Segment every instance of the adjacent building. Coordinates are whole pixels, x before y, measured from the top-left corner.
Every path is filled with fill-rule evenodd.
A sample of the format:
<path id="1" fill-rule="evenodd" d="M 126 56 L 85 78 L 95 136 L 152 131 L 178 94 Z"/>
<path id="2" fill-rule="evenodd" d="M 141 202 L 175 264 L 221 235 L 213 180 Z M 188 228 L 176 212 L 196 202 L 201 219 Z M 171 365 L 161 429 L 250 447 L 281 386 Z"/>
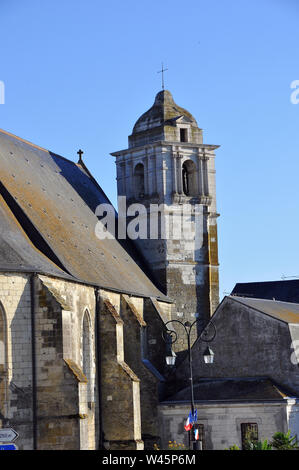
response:
<path id="1" fill-rule="evenodd" d="M 242 431 L 248 426 L 253 426 L 259 439 L 270 439 L 276 431 L 287 432 L 289 428 L 293 435 L 299 436 L 299 307 L 297 303 L 242 297 L 232 295 L 224 298 L 212 317 L 217 333 L 215 338 L 210 345 L 215 355 L 213 364 L 204 364 L 203 355 L 206 343 L 198 340 L 192 347 L 195 399 L 198 410 L 198 422 L 202 427 L 203 437 L 207 449 L 224 449 L 235 444 L 242 447 Z M 183 427 L 184 418 L 190 402 L 189 372 L 187 359 L 177 367 L 168 385 L 168 391 L 165 398 L 159 407 L 160 411 L 161 429 L 168 429 L 171 437 L 179 441 L 186 440 L 186 434 Z M 282 285 L 282 290 L 287 289 L 287 285 Z"/>

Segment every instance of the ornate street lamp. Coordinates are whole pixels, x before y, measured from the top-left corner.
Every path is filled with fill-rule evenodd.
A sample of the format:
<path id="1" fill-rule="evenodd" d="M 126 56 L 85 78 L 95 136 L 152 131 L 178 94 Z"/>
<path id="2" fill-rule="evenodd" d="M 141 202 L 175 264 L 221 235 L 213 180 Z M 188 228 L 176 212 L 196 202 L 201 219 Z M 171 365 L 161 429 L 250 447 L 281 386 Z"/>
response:
<path id="1" fill-rule="evenodd" d="M 214 353 L 209 346 L 208 346 L 205 351 L 203 355 L 205 364 L 206 363 L 209 364 L 213 363 L 214 359 Z"/>
<path id="2" fill-rule="evenodd" d="M 173 354 L 167 355 L 166 358 L 166 362 L 168 366 L 175 366 L 176 358 L 176 354 L 172 351 Z"/>
<path id="3" fill-rule="evenodd" d="M 167 365 L 171 366 L 175 366 L 176 355 L 172 349 L 172 345 L 177 341 L 178 337 L 177 332 L 172 329 L 167 328 L 167 325 L 175 323 L 179 323 L 184 329 L 187 336 L 188 348 L 188 355 L 190 376 L 191 400 L 190 398 L 192 416 L 194 416 L 195 407 L 194 400 L 193 378 L 192 363 L 192 353 L 190 337 L 192 328 L 199 321 L 198 317 L 192 324 L 188 320 L 184 323 L 179 320 L 171 320 L 165 323 L 167 329 L 163 331 L 162 336 L 167 345 L 166 360 Z M 216 328 L 213 322 L 210 321 L 196 340 L 197 341 L 211 342 L 216 337 Z M 200 449 L 198 447 L 198 442 L 195 440 L 194 429 L 193 425 L 189 433 L 189 448 L 193 450 L 201 450 L 201 441 L 200 444 Z M 214 353 L 208 345 L 203 354 L 205 364 L 209 364 L 213 363 L 214 357 Z"/>

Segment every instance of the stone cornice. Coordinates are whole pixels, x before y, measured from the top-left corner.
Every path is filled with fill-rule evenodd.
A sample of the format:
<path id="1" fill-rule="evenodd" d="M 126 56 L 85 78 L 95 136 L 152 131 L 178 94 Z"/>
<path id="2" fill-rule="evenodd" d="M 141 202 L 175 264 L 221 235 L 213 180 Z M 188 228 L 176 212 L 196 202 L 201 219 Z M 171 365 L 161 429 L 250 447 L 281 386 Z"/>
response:
<path id="1" fill-rule="evenodd" d="M 140 146 L 138 147 L 133 147 L 110 153 L 111 156 L 115 157 L 123 155 L 128 153 L 129 152 L 133 153 L 134 152 L 139 151 L 143 149 L 149 149 L 160 146 L 171 146 L 173 150 L 177 151 L 180 147 L 187 148 L 194 148 L 201 149 L 199 148 L 210 150 L 214 150 L 220 147 L 220 145 L 198 144 L 190 142 L 158 141 L 157 142 L 153 142 L 149 144 Z M 174 145 L 178 149 L 173 149 Z"/>

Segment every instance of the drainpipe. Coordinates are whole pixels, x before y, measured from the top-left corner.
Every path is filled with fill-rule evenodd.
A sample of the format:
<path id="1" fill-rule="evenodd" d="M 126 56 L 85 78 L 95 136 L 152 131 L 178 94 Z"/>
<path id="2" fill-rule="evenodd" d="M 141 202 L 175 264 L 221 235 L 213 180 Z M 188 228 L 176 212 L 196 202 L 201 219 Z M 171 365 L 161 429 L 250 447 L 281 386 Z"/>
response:
<path id="1" fill-rule="evenodd" d="M 30 277 L 30 287 L 31 309 L 31 330 L 32 352 L 32 407 L 33 413 L 32 411 L 33 421 L 33 450 L 37 450 L 37 398 L 36 363 L 36 340 L 35 317 L 35 283 L 36 273 L 33 273 Z"/>
<path id="2" fill-rule="evenodd" d="M 95 313 L 96 335 L 96 347 L 97 369 L 97 373 L 98 395 L 98 399 L 99 421 L 99 449 L 102 450 L 103 448 L 103 434 L 102 411 L 102 397 L 101 388 L 102 390 L 101 383 L 102 378 L 101 375 L 101 348 L 100 343 L 101 339 L 100 328 L 100 298 L 99 289 L 97 286 L 95 289 L 95 296 L 96 300 L 95 309 Z"/>

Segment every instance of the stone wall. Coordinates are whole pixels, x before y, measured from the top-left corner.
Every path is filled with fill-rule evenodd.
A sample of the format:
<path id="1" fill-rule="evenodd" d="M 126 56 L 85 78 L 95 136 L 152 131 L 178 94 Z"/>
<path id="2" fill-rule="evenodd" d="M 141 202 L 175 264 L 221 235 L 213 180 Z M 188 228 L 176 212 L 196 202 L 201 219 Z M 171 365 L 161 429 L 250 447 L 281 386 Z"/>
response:
<path id="1" fill-rule="evenodd" d="M 194 382 L 200 378 L 207 377 L 250 377 L 265 376 L 270 378 L 275 382 L 291 391 L 297 396 L 299 392 L 299 381 L 298 364 L 291 359 L 294 352 L 293 341 L 299 339 L 299 330 L 298 325 L 292 325 L 291 330 L 288 324 L 244 305 L 227 296 L 219 307 L 212 319 L 217 331 L 215 339 L 209 344 L 214 353 L 214 364 L 204 364 L 203 353 L 207 346 L 205 342 L 199 341 L 194 345 L 192 350 L 194 367 Z M 176 381 L 173 388 L 169 387 L 170 394 L 187 386 L 188 382 L 188 375 L 186 371 L 185 362 L 176 370 Z"/>
<path id="2" fill-rule="evenodd" d="M 0 274 L 0 299 L 5 326 L 5 334 L 6 338 L 4 347 L 5 353 L 5 364 L 1 378 L 2 387 L 5 387 L 5 403 L 1 405 L 1 413 L 2 415 L 0 419 L 2 427 L 12 427 L 18 432 L 20 436 L 17 442 L 19 449 L 32 449 L 33 445 L 32 402 L 32 350 L 31 327 L 31 309 L 29 276 L 20 274 Z"/>
<path id="3" fill-rule="evenodd" d="M 104 446 L 109 449 L 114 450 L 126 450 L 143 449 L 143 442 L 141 438 L 140 382 L 139 378 L 132 370 L 125 361 L 124 350 L 124 323 L 120 315 L 120 295 L 101 291 L 101 308 L 100 323 L 101 339 L 100 343 L 101 351 L 101 377 L 102 412 L 104 439 Z"/>
<path id="4" fill-rule="evenodd" d="M 76 378 L 67 367 L 63 359 L 63 347 L 62 304 L 54 296 L 50 290 L 43 283 L 38 280 L 36 284 L 37 293 L 35 315 L 36 369 L 37 395 L 36 411 L 37 415 L 37 448 L 42 450 L 51 449 L 67 449 L 78 448 L 80 440 L 79 425 L 79 407 L 78 386 Z M 71 310 L 66 306 L 64 300 L 64 309 Z"/>
<path id="5" fill-rule="evenodd" d="M 166 330 L 165 323 L 171 319 L 172 305 L 156 301 L 155 299 L 145 299 L 144 308 L 144 319 L 146 323 L 146 328 L 143 346 L 143 359 L 150 363 L 151 367 L 153 367 L 157 377 L 160 377 L 160 381 L 164 382 L 164 376 L 166 372 L 166 363 L 165 358 L 167 349 L 165 340 L 163 338 L 163 334 Z"/>
<path id="6" fill-rule="evenodd" d="M 52 302 L 56 302 L 60 307 L 60 321 L 63 341 L 61 347 L 57 360 L 63 358 L 62 362 L 64 370 L 64 383 L 62 387 L 65 394 L 65 399 L 63 405 L 67 411 L 71 400 L 67 397 L 71 390 L 67 391 L 67 379 L 74 381 L 73 388 L 74 399 L 73 402 L 77 403 L 76 408 L 77 421 L 73 425 L 80 428 L 80 432 L 76 431 L 74 434 L 79 443 L 75 448 L 86 449 L 95 449 L 98 432 L 97 426 L 98 418 L 96 368 L 96 331 L 95 308 L 95 293 L 94 288 L 79 284 L 41 277 L 42 283 L 53 298 Z M 89 353 L 89 371 L 83 371 L 84 367 L 83 348 L 83 339 L 84 334 L 88 335 Z M 88 321 L 89 327 L 87 332 L 83 333 L 83 320 L 86 314 Z M 52 369 L 53 364 L 49 363 L 48 371 L 45 370 L 47 376 L 53 374 Z M 50 302 L 48 300 L 46 309 L 49 309 Z M 71 363 L 74 367 L 69 367 Z M 85 379 L 88 374 L 88 380 Z"/>
<path id="7" fill-rule="evenodd" d="M 0 274 L 0 426 L 12 426 L 20 435 L 17 444 L 20 449 L 90 449 L 98 448 L 102 430 L 106 445 L 112 449 L 134 449 L 151 448 L 159 438 L 157 410 L 160 382 L 164 380 L 165 343 L 162 338 L 163 321 L 161 316 L 169 317 L 172 305 L 151 299 L 146 301 L 142 298 L 101 290 L 99 296 L 99 326 L 96 320 L 96 302 L 97 290 L 93 287 L 40 275 L 33 278 L 29 275 Z M 101 390 L 96 380 L 101 372 Z M 99 346 L 101 364 L 98 363 L 97 345 Z M 99 427 L 101 408 L 103 428 Z M 35 302 L 31 306 L 32 295 Z"/>
<path id="8" fill-rule="evenodd" d="M 298 440 L 299 440 L 299 405 L 298 400 L 294 399 L 293 400 L 289 399 L 288 401 L 287 410 L 288 430 L 289 428 L 291 431 L 291 435 L 294 436 L 296 435 Z"/>
<path id="9" fill-rule="evenodd" d="M 36 312 L 36 324 L 37 346 L 36 350 L 37 364 L 38 400 L 37 406 L 38 418 L 41 423 L 38 427 L 39 433 L 38 439 L 40 448 L 77 449 L 94 449 L 96 445 L 96 422 L 98 411 L 96 404 L 97 391 L 96 382 L 95 331 L 95 294 L 93 288 L 78 284 L 48 278 L 41 276 L 38 285 L 38 306 Z M 83 315 L 88 315 L 90 325 L 87 334 L 89 338 L 90 356 L 89 371 L 83 371 Z"/>
<path id="10" fill-rule="evenodd" d="M 144 299 L 126 295 L 121 295 L 101 290 L 101 312 L 100 317 L 102 369 L 102 398 L 103 424 L 105 447 L 112 449 L 153 449 L 153 444 L 159 440 L 159 435 L 157 411 L 159 392 L 158 388 L 159 382 L 164 380 L 163 375 L 165 356 L 165 344 L 162 338 L 163 321 L 150 299 L 146 299 L 146 304 L 144 308 Z"/>
<path id="11" fill-rule="evenodd" d="M 131 297 L 122 294 L 121 301 L 121 317 L 124 322 L 124 355 L 125 361 L 134 371 L 140 380 L 140 395 L 141 417 L 141 433 L 145 449 L 153 449 L 153 445 L 158 439 L 159 432 L 158 427 L 157 409 L 158 403 L 158 377 L 153 374 L 143 361 L 142 352 L 143 347 L 142 342 L 146 339 L 144 336 L 144 331 L 147 327 L 147 323 L 143 320 L 143 298 L 142 301 L 142 310 L 135 307 Z"/>
<path id="12" fill-rule="evenodd" d="M 204 438 L 206 450 L 223 450 L 234 444 L 241 448 L 241 423 L 257 423 L 258 427 L 258 436 L 259 440 L 271 439 L 275 432 L 287 432 L 291 425 L 294 434 L 295 434 L 296 424 L 298 430 L 298 422 L 290 424 L 287 414 L 287 407 L 295 405 L 289 405 L 286 401 L 281 403 L 271 403 L 267 402 L 253 403 L 204 403 L 206 404 L 199 403 L 195 405 L 198 410 L 198 424 L 204 425 Z M 185 431 L 184 425 L 190 410 L 190 405 L 184 404 L 161 404 L 159 407 L 160 428 L 162 433 L 162 448 L 167 449 L 168 441 L 174 439 L 178 443 L 183 443 L 188 449 L 188 432 Z"/>
<path id="13" fill-rule="evenodd" d="M 81 322 L 85 310 L 88 309 L 94 321 L 95 302 L 94 289 L 77 284 L 45 277 L 35 278 L 34 283 L 31 284 L 29 275 L 0 274 L 0 299 L 6 325 L 5 366 L 1 382 L 6 384 L 6 400 L 2 408 L 2 426 L 12 426 L 19 434 L 17 445 L 21 450 L 34 448 L 34 435 L 36 435 L 36 449 L 66 449 L 95 448 L 96 433 L 95 422 L 95 401 L 87 403 L 84 391 L 86 385 L 81 366 L 82 338 Z M 91 376 L 95 388 L 95 365 L 93 360 Z M 85 433 L 80 432 L 82 420 L 86 420 Z M 94 329 L 90 334 L 94 357 Z M 35 336 L 32 340 L 32 316 L 33 311 Z M 36 378 L 35 388 L 33 381 L 33 369 L 34 365 Z M 31 298 L 33 288 L 34 304 L 32 311 Z M 35 349 L 35 363 L 33 359 L 33 340 Z M 72 361 L 73 367 L 69 367 L 67 360 Z"/>

